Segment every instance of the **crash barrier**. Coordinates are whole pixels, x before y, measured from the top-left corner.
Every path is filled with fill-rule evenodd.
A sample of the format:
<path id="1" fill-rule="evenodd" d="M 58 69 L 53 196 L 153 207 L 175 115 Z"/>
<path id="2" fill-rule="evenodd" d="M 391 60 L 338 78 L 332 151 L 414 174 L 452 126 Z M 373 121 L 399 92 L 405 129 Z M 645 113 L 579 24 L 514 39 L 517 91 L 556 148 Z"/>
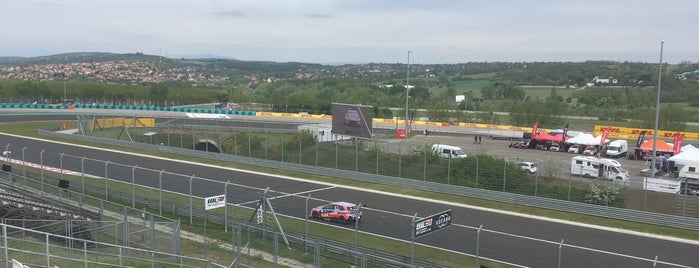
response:
<path id="1" fill-rule="evenodd" d="M 219 109 L 197 108 L 200 105 L 186 106 L 163 106 L 141 105 L 120 105 L 98 104 L 57 104 L 15 103 L 0 103 L 0 108 L 48 109 L 53 110 L 91 109 L 132 111 L 150 111 L 173 112 L 195 113 L 210 114 L 255 116 L 293 118 L 302 118 L 332 120 L 332 115 L 321 114 L 321 115 L 301 113 L 288 113 L 257 111 L 245 111 L 226 109 Z M 412 128 L 429 127 L 446 127 L 453 126 L 474 128 L 492 131 L 532 132 L 532 127 L 525 127 L 506 125 L 460 122 L 436 122 L 415 120 L 411 120 L 410 124 Z M 641 131 L 646 131 L 646 135 L 652 136 L 653 130 L 649 129 L 621 127 L 615 126 L 604 126 L 596 125 L 593 132 L 600 135 L 607 128 L 610 130 L 607 138 L 633 140 L 637 139 Z M 372 118 L 373 123 L 382 123 L 400 125 L 404 125 L 406 121 L 400 119 Z M 679 132 L 686 140 L 699 140 L 699 133 L 693 132 Z M 673 131 L 659 130 L 659 138 L 672 138 L 678 131 Z M 538 128 L 543 132 L 548 132 L 552 129 Z"/>
<path id="2" fill-rule="evenodd" d="M 151 128 L 155 126 L 155 118 L 133 117 L 101 117 L 99 118 L 94 118 L 88 121 L 88 127 L 90 130 L 120 127 L 135 127 L 144 128 L 148 127 Z M 66 128 L 63 125 L 62 128 Z"/>
<path id="3" fill-rule="evenodd" d="M 46 104 L 34 104 L 12 103 L 0 103 L 0 109 L 4 108 L 35 109 L 62 110 L 85 109 L 116 110 L 114 111 L 149 111 L 172 112 L 194 113 L 215 114 L 232 115 L 255 116 L 256 112 L 254 111 L 245 111 L 221 109 L 214 109 L 198 108 L 174 106 L 170 107 L 136 105 L 119 105 L 97 104 L 64 104 L 60 105 Z"/>

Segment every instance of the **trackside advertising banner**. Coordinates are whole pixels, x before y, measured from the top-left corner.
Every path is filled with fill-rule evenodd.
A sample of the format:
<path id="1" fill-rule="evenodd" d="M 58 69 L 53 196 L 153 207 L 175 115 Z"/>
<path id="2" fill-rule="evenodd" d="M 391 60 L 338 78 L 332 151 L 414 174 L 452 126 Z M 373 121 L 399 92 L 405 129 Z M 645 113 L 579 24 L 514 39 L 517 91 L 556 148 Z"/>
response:
<path id="1" fill-rule="evenodd" d="M 532 133 L 531 137 L 532 139 L 536 139 L 537 135 L 538 127 L 539 122 L 537 121 L 535 122 L 534 123 L 534 124 L 532 128 Z"/>
<path id="2" fill-rule="evenodd" d="M 638 137 L 635 148 L 640 148 L 641 144 L 644 142 L 644 138 L 645 138 L 646 131 L 641 131 L 641 132 Z"/>
<path id="3" fill-rule="evenodd" d="M 594 131 L 596 136 L 607 128 L 611 129 L 609 131 L 608 138 L 617 139 L 637 140 L 643 130 L 646 136 L 653 136 L 653 129 L 631 128 L 622 127 L 599 125 L 595 125 Z M 693 132 L 681 132 L 673 131 L 659 130 L 657 134 L 657 138 L 669 139 L 673 139 L 678 132 L 682 136 L 683 140 L 699 140 L 699 133 Z"/>
<path id="4" fill-rule="evenodd" d="M 214 208 L 224 207 L 226 203 L 226 200 L 225 195 L 220 195 L 216 196 L 208 197 L 205 200 L 205 210 L 216 209 Z"/>
<path id="5" fill-rule="evenodd" d="M 600 145 L 604 145 L 609 133 L 610 129 L 611 128 L 605 128 L 603 131 L 600 141 Z"/>
<path id="6" fill-rule="evenodd" d="M 422 236 L 426 235 L 430 233 L 447 227 L 451 225 L 452 219 L 452 213 L 451 209 L 440 213 L 432 215 L 428 217 L 420 219 L 414 222 L 414 238 L 418 238 Z"/>
<path id="7" fill-rule="evenodd" d="M 680 154 L 683 141 L 683 137 L 678 131 L 675 136 L 673 141 L 673 145 L 674 155 Z"/>

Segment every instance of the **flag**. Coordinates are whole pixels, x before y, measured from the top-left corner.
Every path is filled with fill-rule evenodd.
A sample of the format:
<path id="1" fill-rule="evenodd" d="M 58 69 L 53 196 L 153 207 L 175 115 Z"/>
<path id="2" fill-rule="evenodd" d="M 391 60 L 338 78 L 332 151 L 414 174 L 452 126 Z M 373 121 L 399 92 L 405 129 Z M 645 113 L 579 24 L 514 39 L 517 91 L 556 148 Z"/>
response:
<path id="1" fill-rule="evenodd" d="M 569 125 L 570 124 L 566 124 L 563 129 L 562 143 L 565 143 L 565 141 L 567 137 L 567 133 Z"/>
<path id="2" fill-rule="evenodd" d="M 681 133 L 677 132 L 674 136 L 673 145 L 674 155 L 680 154 L 683 141 L 683 136 Z"/>
<path id="3" fill-rule="evenodd" d="M 603 133 L 602 133 L 600 141 L 600 145 L 604 145 L 605 143 L 605 141 L 611 129 L 612 128 L 608 127 L 604 129 L 603 128 Z"/>
<path id="4" fill-rule="evenodd" d="M 536 139 L 538 127 L 539 122 L 537 121 L 536 121 L 533 126 L 532 131 L 531 139 L 533 140 Z"/>
<path id="5" fill-rule="evenodd" d="M 640 147 L 644 140 L 645 135 L 647 131 L 644 130 L 639 133 L 639 136 L 636 143 L 636 148 L 640 148 Z"/>

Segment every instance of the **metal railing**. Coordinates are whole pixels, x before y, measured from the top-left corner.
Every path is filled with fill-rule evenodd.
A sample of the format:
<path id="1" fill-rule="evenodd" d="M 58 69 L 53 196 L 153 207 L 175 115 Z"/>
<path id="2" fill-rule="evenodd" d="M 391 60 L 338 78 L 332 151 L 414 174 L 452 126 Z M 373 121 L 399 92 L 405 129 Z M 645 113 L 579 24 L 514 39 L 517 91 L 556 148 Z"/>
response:
<path id="1" fill-rule="evenodd" d="M 225 267 L 213 263 L 206 259 L 173 254 L 139 248 L 113 244 L 44 232 L 7 223 L 3 220 L 0 224 L 0 229 L 2 236 L 0 243 L 0 263 L 4 263 L 6 267 L 12 267 L 13 260 L 17 260 L 28 267 L 79 267 L 114 266 L 123 267 L 146 263 L 154 267 L 166 266 L 171 267 Z M 65 241 L 59 244 L 55 241 Z"/>

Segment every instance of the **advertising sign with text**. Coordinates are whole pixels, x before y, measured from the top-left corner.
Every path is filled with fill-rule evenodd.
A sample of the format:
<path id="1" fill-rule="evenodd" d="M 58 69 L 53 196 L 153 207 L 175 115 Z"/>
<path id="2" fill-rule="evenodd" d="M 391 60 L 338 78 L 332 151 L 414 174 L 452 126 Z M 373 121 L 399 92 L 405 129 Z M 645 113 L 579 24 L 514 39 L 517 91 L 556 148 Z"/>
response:
<path id="1" fill-rule="evenodd" d="M 430 233 L 447 227 L 451 225 L 451 221 L 452 211 L 448 210 L 425 218 L 423 218 L 415 221 L 414 226 L 414 237 L 417 238 L 426 235 Z"/>

